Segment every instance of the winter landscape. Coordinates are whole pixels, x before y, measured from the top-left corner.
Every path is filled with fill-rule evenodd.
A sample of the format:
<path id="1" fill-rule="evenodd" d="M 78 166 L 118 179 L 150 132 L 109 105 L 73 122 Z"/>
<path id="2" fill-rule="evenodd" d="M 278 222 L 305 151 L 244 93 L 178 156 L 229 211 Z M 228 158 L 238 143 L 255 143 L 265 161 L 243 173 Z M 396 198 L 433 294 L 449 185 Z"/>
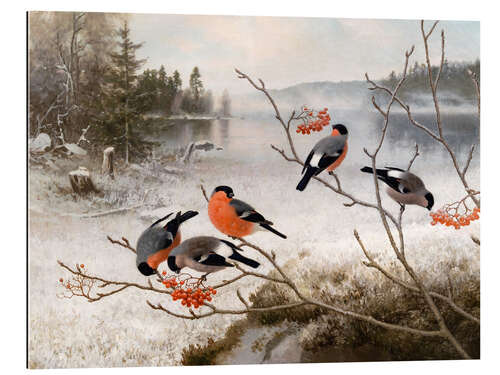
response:
<path id="1" fill-rule="evenodd" d="M 136 15 L 34 12 L 29 15 L 29 262 L 28 366 L 34 368 L 104 367 L 410 360 L 480 358 L 480 272 L 479 26 L 478 22 L 390 21 L 238 17 Z M 169 213 L 189 210 L 200 212 L 182 226 L 182 240 L 206 234 L 242 244 L 242 253 L 261 263 L 257 270 L 235 266 L 209 275 L 202 285 L 216 290 L 209 301 L 194 310 L 172 299 L 171 292 L 178 287 L 168 286 L 159 278 L 175 276 L 164 261 L 154 276 L 144 277 L 136 267 L 136 241 L 146 228 Z M 242 239 L 232 239 L 218 231 L 209 219 L 206 200 L 218 185 L 231 186 L 236 196 L 262 213 L 287 240 L 263 230 Z M 321 67 L 328 54 L 313 55 L 319 61 L 308 65 L 300 56 L 315 53 L 314 41 L 322 37 L 346 54 L 359 54 L 367 39 L 355 51 L 341 38 L 359 38 L 351 30 L 401 32 L 398 41 L 387 39 L 394 58 L 371 63 L 360 56 L 350 68 L 338 66 L 340 77 Z M 421 178 L 435 199 L 432 209 L 408 204 L 403 208 L 386 194 L 384 185 L 359 169 L 374 165 L 409 169 Z M 331 124 L 344 124 L 349 130 L 347 157 L 331 176 L 325 171 L 312 179 L 305 191 L 296 191 L 303 165 L 314 143 L 331 134 Z M 251 45 L 252 61 L 243 53 L 219 70 L 214 55 L 206 56 L 199 46 L 181 43 L 179 35 L 195 35 L 217 23 L 222 53 L 234 44 Z M 320 25 L 282 42 L 275 36 L 258 50 L 255 40 L 233 39 L 247 30 L 297 26 L 310 22 Z M 265 52 L 275 48 L 299 56 L 286 74 L 288 64 Z M 152 50 L 160 38 L 173 57 L 163 62 Z M 324 36 L 317 29 L 333 24 L 338 36 Z M 159 38 L 155 28 L 167 23 L 171 34 Z M 189 61 L 176 69 L 175 61 Z M 196 279 L 203 274 L 189 271 Z"/>

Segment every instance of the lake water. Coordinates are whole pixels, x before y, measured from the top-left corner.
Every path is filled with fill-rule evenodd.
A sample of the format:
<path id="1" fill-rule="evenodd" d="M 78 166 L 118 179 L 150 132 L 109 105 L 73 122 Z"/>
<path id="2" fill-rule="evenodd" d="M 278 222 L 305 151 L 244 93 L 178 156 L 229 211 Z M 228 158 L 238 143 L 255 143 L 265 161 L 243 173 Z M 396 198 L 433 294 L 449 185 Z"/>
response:
<path id="1" fill-rule="evenodd" d="M 268 162 L 272 156 L 276 156 L 276 152 L 270 148 L 270 143 L 288 150 L 283 129 L 276 119 L 270 117 L 266 119 L 241 118 L 213 120 L 169 120 L 157 121 L 154 126 L 150 126 L 143 133 L 143 137 L 158 144 L 155 150 L 157 154 L 164 154 L 187 145 L 192 141 L 209 140 L 224 148 L 224 152 L 219 153 L 215 160 L 231 160 L 246 163 Z M 419 129 L 415 128 L 409 121 L 405 113 L 392 112 L 385 144 L 381 152 L 380 163 L 407 164 L 408 153 L 412 151 L 415 142 L 419 144 L 423 157 L 426 153 L 441 157 L 446 155 L 444 148 Z M 378 113 L 365 111 L 344 110 L 335 112 L 333 116 L 335 123 L 343 123 L 349 129 L 349 159 L 367 160 L 363 152 L 363 147 L 374 148 L 377 142 L 383 122 L 382 118 Z M 472 144 L 479 146 L 479 132 L 476 113 L 458 111 L 442 113 L 444 135 L 446 140 L 460 157 L 467 154 Z M 300 156 L 304 159 L 315 142 L 329 133 L 329 129 L 306 136 L 292 132 L 295 145 Z M 435 117 L 432 112 L 419 112 L 414 115 L 417 121 L 427 125 L 436 133 Z M 402 155 L 395 153 L 396 148 Z"/>

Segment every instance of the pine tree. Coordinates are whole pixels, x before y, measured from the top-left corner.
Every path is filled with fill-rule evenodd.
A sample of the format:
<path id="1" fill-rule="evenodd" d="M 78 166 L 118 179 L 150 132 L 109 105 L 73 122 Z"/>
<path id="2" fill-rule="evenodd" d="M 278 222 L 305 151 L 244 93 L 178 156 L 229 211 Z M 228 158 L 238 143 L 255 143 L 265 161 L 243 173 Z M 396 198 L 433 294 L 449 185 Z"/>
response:
<path id="1" fill-rule="evenodd" d="M 162 64 L 158 72 L 157 91 L 158 89 L 158 109 L 164 112 L 167 112 L 169 105 L 170 99 L 169 101 L 168 84 L 168 79 L 165 68 Z"/>
<path id="2" fill-rule="evenodd" d="M 118 31 L 120 41 L 118 42 L 119 52 L 112 52 L 110 55 L 112 63 L 112 67 L 109 75 L 110 91 L 109 96 L 111 103 L 108 107 L 111 111 L 110 116 L 111 125 L 124 125 L 124 134 L 114 138 L 119 141 L 124 138 L 125 154 L 125 162 L 129 164 L 129 146 L 131 138 L 131 126 L 138 118 L 141 112 L 137 110 L 138 102 L 136 97 L 135 86 L 137 79 L 137 70 L 146 61 L 136 59 L 136 50 L 142 47 L 143 43 L 133 43 L 130 38 L 130 30 L 126 20 Z"/>
<path id="3" fill-rule="evenodd" d="M 198 67 L 195 66 L 190 76 L 190 89 L 193 101 L 192 106 L 192 110 L 195 112 L 199 112 L 200 108 L 200 99 L 203 92 L 203 84 L 201 80 L 201 75 L 199 71 Z"/>
<path id="4" fill-rule="evenodd" d="M 180 75 L 180 74 L 176 69 L 173 74 L 173 85 L 176 91 L 178 91 L 182 89 L 182 81 Z"/>

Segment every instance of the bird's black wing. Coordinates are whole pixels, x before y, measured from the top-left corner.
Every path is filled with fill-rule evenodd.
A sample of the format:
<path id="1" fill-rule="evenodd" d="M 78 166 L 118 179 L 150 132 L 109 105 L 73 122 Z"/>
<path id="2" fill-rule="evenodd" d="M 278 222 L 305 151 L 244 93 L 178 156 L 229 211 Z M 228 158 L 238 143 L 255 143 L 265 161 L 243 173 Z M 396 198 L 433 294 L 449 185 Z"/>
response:
<path id="1" fill-rule="evenodd" d="M 321 158 L 318 163 L 318 167 L 319 167 L 321 171 L 323 170 L 332 164 L 339 158 L 342 153 L 343 149 L 339 150 L 336 150 L 338 151 L 331 155 L 324 154 Z"/>
<path id="2" fill-rule="evenodd" d="M 210 266 L 221 266 L 232 267 L 233 265 L 227 262 L 226 263 L 226 258 L 222 256 L 215 253 L 210 253 L 204 255 L 198 256 L 194 258 L 193 259 L 201 264 L 207 265 Z"/>
<path id="3" fill-rule="evenodd" d="M 265 223 L 269 224 L 271 223 L 267 220 L 259 213 L 252 207 L 245 202 L 237 199 L 232 199 L 229 203 L 235 210 L 239 218 L 246 221 L 257 223 Z"/>

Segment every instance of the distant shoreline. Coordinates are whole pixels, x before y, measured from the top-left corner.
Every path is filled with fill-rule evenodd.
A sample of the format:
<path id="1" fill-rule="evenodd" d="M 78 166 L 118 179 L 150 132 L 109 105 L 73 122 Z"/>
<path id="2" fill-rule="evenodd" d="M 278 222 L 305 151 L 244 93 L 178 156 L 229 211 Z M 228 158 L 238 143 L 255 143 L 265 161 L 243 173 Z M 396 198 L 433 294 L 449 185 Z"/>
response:
<path id="1" fill-rule="evenodd" d="M 159 119 L 159 118 L 167 120 L 228 120 L 242 118 L 239 116 L 227 116 L 207 115 L 189 115 L 185 114 L 179 115 L 172 115 L 166 116 L 168 115 L 154 114 L 150 114 L 145 116 L 146 119 Z"/>

